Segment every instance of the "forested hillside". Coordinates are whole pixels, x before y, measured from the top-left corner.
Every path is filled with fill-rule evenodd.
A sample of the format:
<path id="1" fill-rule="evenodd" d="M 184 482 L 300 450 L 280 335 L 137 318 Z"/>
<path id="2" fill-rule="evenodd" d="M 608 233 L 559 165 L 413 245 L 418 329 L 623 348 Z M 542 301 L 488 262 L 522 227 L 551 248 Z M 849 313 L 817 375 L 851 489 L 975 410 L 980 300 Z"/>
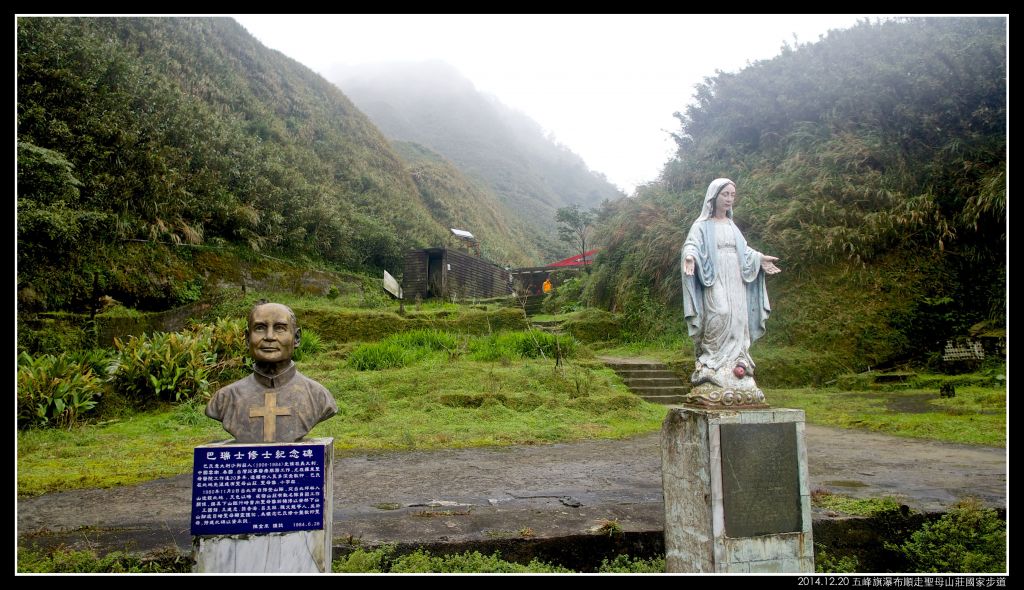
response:
<path id="1" fill-rule="evenodd" d="M 19 18 L 17 22 L 18 289 L 20 310 L 84 309 L 100 295 L 109 295 L 131 306 L 155 310 L 197 298 L 204 278 L 191 259 L 201 248 L 270 253 L 353 271 L 400 270 L 402 251 L 411 246 L 439 245 L 445 239 L 453 211 L 474 209 L 485 193 L 462 188 L 440 209 L 417 159 L 415 172 L 399 157 L 376 127 L 333 85 L 299 63 L 260 44 L 233 20 L 222 18 Z M 474 232 L 509 264 L 538 263 L 533 240 L 489 203 L 489 214 L 472 218 Z M 470 181 L 447 169 L 445 181 L 460 188 Z"/>
<path id="2" fill-rule="evenodd" d="M 481 241 L 481 251 L 484 258 L 517 266 L 539 265 L 544 260 L 537 244 L 538 236 L 530 232 L 523 218 L 514 213 L 485 184 L 470 179 L 456 168 L 451 162 L 427 147 L 415 143 L 395 141 L 392 145 L 395 150 L 407 164 L 423 200 L 434 218 L 445 227 L 470 229 Z M 508 238 L 503 240 L 490 239 L 479 229 L 490 230 L 491 235 Z"/>
<path id="3" fill-rule="evenodd" d="M 696 89 L 696 103 L 679 114 L 678 151 L 657 180 L 639 189 L 638 198 L 620 201 L 602 212 L 602 251 L 589 292 L 602 304 L 629 312 L 634 318 L 676 318 L 681 315 L 679 251 L 711 179 L 728 176 L 739 184 L 736 221 L 753 247 L 781 258 L 782 274 L 768 280 L 773 311 L 767 338 L 833 353 L 854 368 L 935 351 L 945 337 L 964 333 L 975 321 L 1005 318 L 1007 27 L 1003 18 L 926 18 L 861 24 L 846 31 L 833 31 L 820 42 L 785 48 L 780 57 L 755 63 L 736 73 L 716 73 Z"/>
<path id="4" fill-rule="evenodd" d="M 556 208 L 576 203 L 586 208 L 598 206 L 603 200 L 620 198 L 622 194 L 602 176 L 590 170 L 578 155 L 550 140 L 535 121 L 480 92 L 454 68 L 442 62 L 429 61 L 420 63 L 390 63 L 338 68 L 330 76 L 353 101 L 388 137 L 425 145 L 452 161 L 460 170 L 490 187 L 506 205 L 520 211 L 534 230 L 542 234 L 541 245 L 549 255 L 561 257 L 570 253 L 557 239 L 554 218 Z"/>

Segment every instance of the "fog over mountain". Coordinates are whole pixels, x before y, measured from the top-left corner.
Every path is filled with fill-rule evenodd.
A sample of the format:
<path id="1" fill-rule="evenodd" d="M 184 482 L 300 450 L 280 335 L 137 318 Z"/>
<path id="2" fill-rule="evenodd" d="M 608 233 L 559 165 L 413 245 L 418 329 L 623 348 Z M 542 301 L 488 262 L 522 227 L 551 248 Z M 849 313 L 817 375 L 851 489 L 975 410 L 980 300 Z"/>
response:
<path id="1" fill-rule="evenodd" d="M 542 235 L 540 243 L 543 250 L 554 256 L 566 249 L 555 237 L 554 213 L 557 208 L 576 203 L 588 208 L 596 206 L 605 199 L 615 199 L 625 196 L 600 174 L 590 170 L 579 156 L 546 136 L 540 125 L 525 115 L 503 104 L 495 97 L 479 92 L 472 83 L 449 64 L 439 61 L 415 63 L 384 63 L 355 66 L 336 66 L 327 76 L 391 139 L 422 144 L 451 160 L 462 172 L 481 181 L 495 192 L 505 205 L 524 217 L 533 229 Z"/>

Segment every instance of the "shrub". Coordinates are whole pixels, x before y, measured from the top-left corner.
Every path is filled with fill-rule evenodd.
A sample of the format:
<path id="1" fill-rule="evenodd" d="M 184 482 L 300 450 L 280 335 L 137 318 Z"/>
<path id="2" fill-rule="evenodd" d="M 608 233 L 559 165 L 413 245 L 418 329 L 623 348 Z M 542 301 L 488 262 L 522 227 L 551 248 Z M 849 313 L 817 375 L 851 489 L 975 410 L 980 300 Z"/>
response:
<path id="1" fill-rule="evenodd" d="M 579 341 L 588 343 L 606 341 L 616 341 L 622 339 L 622 327 L 617 316 L 606 311 L 590 308 L 582 312 L 576 317 L 563 323 L 563 329 Z"/>
<path id="2" fill-rule="evenodd" d="M 210 329 L 206 328 L 195 332 L 167 333 L 155 333 L 151 335 L 133 336 L 126 342 L 115 339 L 117 354 L 109 369 L 111 381 L 116 389 L 137 404 L 144 405 L 157 400 L 180 401 L 209 396 L 211 370 L 218 366 Z"/>
<path id="3" fill-rule="evenodd" d="M 160 400 L 177 402 L 208 397 L 215 385 L 235 380 L 244 376 L 250 368 L 251 360 L 247 355 L 248 345 L 245 336 L 246 319 L 242 318 L 221 318 L 209 324 L 194 324 L 179 333 L 155 333 L 151 335 L 133 336 L 126 342 L 115 339 L 116 355 L 107 370 L 114 388 L 137 406 Z M 312 354 L 319 349 L 319 340 L 315 334 L 311 335 L 310 344 L 305 344 L 306 333 L 302 343 L 307 347 L 306 354 Z"/>
<path id="4" fill-rule="evenodd" d="M 390 572 L 417 573 L 433 572 L 444 573 L 537 573 L 568 572 L 569 570 L 534 560 L 527 565 L 520 564 L 503 560 L 497 552 L 491 555 L 486 556 L 477 551 L 449 555 L 435 556 L 419 550 L 394 560 Z"/>
<path id="5" fill-rule="evenodd" d="M 627 555 L 618 555 L 613 560 L 603 559 L 598 571 L 601 573 L 664 573 L 666 566 L 664 557 L 657 557 L 649 559 L 635 558 L 631 558 Z"/>
<path id="6" fill-rule="evenodd" d="M 917 572 L 959 573 L 1006 572 L 1006 523 L 999 519 L 994 510 L 984 508 L 978 499 L 969 498 L 960 501 L 936 522 L 923 524 L 922 528 L 912 534 L 910 539 L 895 548 L 904 553 Z"/>
<path id="7" fill-rule="evenodd" d="M 543 309 L 546 313 L 555 314 L 571 313 L 584 309 L 586 305 L 583 300 L 583 290 L 584 284 L 580 277 L 572 277 L 563 282 L 551 293 L 546 297 L 543 303 Z"/>
<path id="8" fill-rule="evenodd" d="M 393 544 L 369 551 L 360 548 L 345 556 L 334 561 L 332 565 L 332 571 L 336 573 L 381 573 L 389 571 L 395 550 Z"/>
<path id="9" fill-rule="evenodd" d="M 88 365 L 77 361 L 66 355 L 44 355 L 34 358 L 23 351 L 18 358 L 17 395 L 18 415 L 17 420 L 19 429 L 34 426 L 48 426 L 69 427 L 75 424 L 82 415 L 94 408 L 103 392 L 103 383 Z"/>
<path id="10" fill-rule="evenodd" d="M 220 359 L 236 358 L 247 356 L 248 344 L 245 337 L 246 318 L 220 318 L 211 324 L 195 324 L 191 327 L 191 331 L 198 334 L 207 334 L 211 338 L 212 352 Z"/>
<path id="11" fill-rule="evenodd" d="M 838 556 L 827 552 L 825 546 L 820 544 L 815 544 L 815 571 L 818 573 L 852 573 L 856 572 L 859 565 L 859 559 L 854 555 L 848 555 Z"/>
<path id="12" fill-rule="evenodd" d="M 96 345 L 96 338 L 91 324 L 77 320 L 72 316 L 41 317 L 32 321 L 24 321 L 19 317 L 17 325 L 18 330 L 17 343 L 19 351 L 25 351 L 31 354 L 51 354 L 58 355 L 67 351 L 72 351 L 88 349 Z"/>

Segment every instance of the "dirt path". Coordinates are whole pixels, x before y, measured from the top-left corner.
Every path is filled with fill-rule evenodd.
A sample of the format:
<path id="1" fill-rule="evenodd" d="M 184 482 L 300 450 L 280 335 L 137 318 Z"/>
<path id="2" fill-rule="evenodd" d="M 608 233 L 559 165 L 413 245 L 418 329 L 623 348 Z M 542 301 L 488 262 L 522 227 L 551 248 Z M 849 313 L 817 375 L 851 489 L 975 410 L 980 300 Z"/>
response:
<path id="1" fill-rule="evenodd" d="M 588 441 L 553 445 L 451 450 L 352 454 L 335 458 L 335 540 L 374 544 L 385 542 L 433 543 L 535 536 L 541 538 L 585 533 L 607 519 L 616 519 L 625 531 L 651 531 L 663 529 L 659 437 L 656 433 L 619 441 Z M 992 507 L 1006 508 L 1006 453 L 1004 449 L 922 441 L 869 433 L 808 425 L 807 442 L 811 486 L 857 497 L 896 495 L 914 509 L 939 512 L 964 495 L 975 495 Z M 72 547 L 129 548 L 145 552 L 173 545 L 186 552 L 191 544 L 188 525 L 192 476 L 185 475 L 127 487 L 79 490 L 18 501 L 18 536 L 44 544 L 62 543 Z"/>

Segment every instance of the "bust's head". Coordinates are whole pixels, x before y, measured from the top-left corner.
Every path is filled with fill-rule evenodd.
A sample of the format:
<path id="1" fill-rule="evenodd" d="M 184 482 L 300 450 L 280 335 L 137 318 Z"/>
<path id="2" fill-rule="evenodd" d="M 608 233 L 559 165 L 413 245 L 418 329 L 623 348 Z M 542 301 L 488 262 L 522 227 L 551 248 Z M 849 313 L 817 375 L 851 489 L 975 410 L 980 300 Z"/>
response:
<path id="1" fill-rule="evenodd" d="M 251 355 L 256 362 L 265 365 L 286 365 L 291 361 L 295 348 L 299 346 L 301 333 L 294 312 L 287 306 L 275 303 L 257 303 L 249 313 L 246 335 Z"/>

